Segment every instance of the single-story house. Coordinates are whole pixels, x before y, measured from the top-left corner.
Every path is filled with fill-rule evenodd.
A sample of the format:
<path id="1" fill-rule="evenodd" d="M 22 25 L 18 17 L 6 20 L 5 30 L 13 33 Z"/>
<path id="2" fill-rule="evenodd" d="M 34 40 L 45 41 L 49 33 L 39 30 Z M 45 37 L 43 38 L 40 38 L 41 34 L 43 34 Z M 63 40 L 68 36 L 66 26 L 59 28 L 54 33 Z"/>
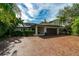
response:
<path id="1" fill-rule="evenodd" d="M 35 35 L 59 35 L 60 31 L 60 29 L 64 28 L 63 27 L 58 25 L 52 24 L 48 22 L 46 23 L 36 24 L 31 27 L 35 30 Z"/>
<path id="2" fill-rule="evenodd" d="M 17 26 L 17 30 L 25 30 L 23 29 L 27 30 L 31 30 L 29 29 L 34 30 L 35 34 L 34 32 L 34 35 L 59 35 L 61 33 L 61 29 L 64 29 L 64 26 L 62 26 L 68 24 L 66 23 L 62 24 L 61 22 L 60 24 L 58 20 L 53 20 L 55 21 L 45 22 L 47 21 L 43 22 L 39 23 L 41 24 L 29 23 L 25 23 L 22 25 Z"/>

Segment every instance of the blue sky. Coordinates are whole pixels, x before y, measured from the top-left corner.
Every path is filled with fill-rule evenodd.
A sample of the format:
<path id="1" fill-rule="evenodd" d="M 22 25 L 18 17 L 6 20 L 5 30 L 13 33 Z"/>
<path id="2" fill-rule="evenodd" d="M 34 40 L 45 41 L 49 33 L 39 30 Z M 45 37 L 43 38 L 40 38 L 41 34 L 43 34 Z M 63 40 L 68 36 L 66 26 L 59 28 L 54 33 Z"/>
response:
<path id="1" fill-rule="evenodd" d="M 58 12 L 59 10 L 64 8 L 64 7 L 72 4 L 62 3 L 20 3 L 18 4 L 17 4 L 21 11 L 22 16 L 21 17 L 24 21 L 25 22 L 39 23 L 45 19 L 48 21 L 51 21 L 55 19 L 57 14 L 58 14 Z"/>

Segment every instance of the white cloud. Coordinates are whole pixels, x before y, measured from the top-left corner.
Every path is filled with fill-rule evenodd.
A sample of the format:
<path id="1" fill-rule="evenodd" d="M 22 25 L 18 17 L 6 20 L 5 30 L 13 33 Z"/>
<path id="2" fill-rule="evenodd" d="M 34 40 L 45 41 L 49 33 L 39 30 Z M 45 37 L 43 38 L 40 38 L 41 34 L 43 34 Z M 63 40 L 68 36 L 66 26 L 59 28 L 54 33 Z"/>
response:
<path id="1" fill-rule="evenodd" d="M 26 5 L 28 9 L 27 13 L 28 13 L 33 17 L 35 15 L 36 11 L 37 10 L 33 9 L 33 7 L 31 3 L 24 3 L 25 7 Z"/>
<path id="2" fill-rule="evenodd" d="M 32 19 L 28 19 L 30 18 L 24 13 L 26 12 L 32 16 L 33 16 L 33 12 L 34 12 L 31 4 L 29 3 L 24 3 L 24 4 L 28 9 L 28 11 L 23 8 L 19 3 L 18 6 L 20 8 L 21 12 L 21 19 L 25 21 L 24 22 L 32 21 Z"/>
<path id="3" fill-rule="evenodd" d="M 21 13 L 21 18 L 24 19 L 28 19 L 28 18 L 22 11 Z"/>
<path id="4" fill-rule="evenodd" d="M 21 9 L 21 12 L 22 12 L 22 17 L 21 18 L 24 19 L 25 22 L 28 22 L 28 21 L 33 21 L 34 19 L 31 19 L 25 13 L 28 13 L 30 16 L 35 17 L 38 14 L 40 10 L 45 8 L 45 9 L 49 9 L 50 10 L 50 14 L 49 15 L 52 17 L 48 17 L 49 19 L 47 21 L 50 21 L 54 19 L 56 19 L 56 15 L 58 13 L 59 9 L 61 9 L 64 8 L 64 6 L 70 5 L 65 3 L 65 4 L 58 4 L 56 3 L 56 4 L 54 3 L 53 4 L 50 4 L 50 3 L 41 3 L 39 4 L 38 2 L 37 5 L 39 5 L 39 8 L 38 9 L 34 9 L 33 6 L 31 3 L 24 3 L 24 4 L 28 8 L 28 10 L 23 9 L 21 6 L 18 7 Z M 35 20 L 37 20 L 36 18 Z M 41 20 L 39 20 L 40 22 Z M 50 15 L 50 14 L 52 14 Z M 52 16 L 51 15 L 52 15 Z"/>
<path id="5" fill-rule="evenodd" d="M 22 12 L 21 13 L 21 19 L 25 21 L 23 22 L 29 22 L 27 21 L 28 17 Z"/>
<path id="6" fill-rule="evenodd" d="M 29 10 L 33 7 L 32 6 L 31 3 L 24 3 L 25 7 L 26 5 Z"/>
<path id="7" fill-rule="evenodd" d="M 54 17 L 52 18 L 51 18 L 47 20 L 48 22 L 51 21 L 56 20 L 58 18 Z"/>
<path id="8" fill-rule="evenodd" d="M 33 9 L 30 9 L 28 12 L 33 18 L 37 12 L 37 10 Z"/>
<path id="9" fill-rule="evenodd" d="M 29 22 L 33 20 L 34 19 L 30 19 L 26 16 L 27 15 L 22 12 L 21 13 L 21 19 L 25 21 L 23 22 Z"/>

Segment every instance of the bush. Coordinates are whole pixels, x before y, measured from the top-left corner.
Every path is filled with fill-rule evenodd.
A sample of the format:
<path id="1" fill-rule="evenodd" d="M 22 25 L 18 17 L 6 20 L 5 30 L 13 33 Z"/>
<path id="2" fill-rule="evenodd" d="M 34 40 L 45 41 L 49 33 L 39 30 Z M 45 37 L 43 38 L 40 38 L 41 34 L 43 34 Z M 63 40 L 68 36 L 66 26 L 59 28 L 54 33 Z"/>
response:
<path id="1" fill-rule="evenodd" d="M 24 33 L 25 36 L 32 36 L 34 32 L 33 30 L 25 30 Z"/>
<path id="2" fill-rule="evenodd" d="M 66 27 L 65 25 L 66 34 L 70 35 L 72 30 L 71 29 L 71 25 L 67 25 Z"/>
<path id="3" fill-rule="evenodd" d="M 33 30 L 25 30 L 23 31 L 15 31 L 10 34 L 12 36 L 32 36 L 34 32 Z"/>
<path id="4" fill-rule="evenodd" d="M 79 18 L 76 18 L 73 22 L 72 27 L 71 25 L 72 30 L 72 34 L 75 35 L 79 35 Z"/>
<path id="5" fill-rule="evenodd" d="M 0 37 L 3 37 L 5 33 L 6 33 L 8 29 L 8 25 L 5 23 L 3 23 L 0 19 Z"/>
<path id="6" fill-rule="evenodd" d="M 23 32 L 21 31 L 15 31 L 10 35 L 13 36 L 22 36 L 23 34 Z"/>

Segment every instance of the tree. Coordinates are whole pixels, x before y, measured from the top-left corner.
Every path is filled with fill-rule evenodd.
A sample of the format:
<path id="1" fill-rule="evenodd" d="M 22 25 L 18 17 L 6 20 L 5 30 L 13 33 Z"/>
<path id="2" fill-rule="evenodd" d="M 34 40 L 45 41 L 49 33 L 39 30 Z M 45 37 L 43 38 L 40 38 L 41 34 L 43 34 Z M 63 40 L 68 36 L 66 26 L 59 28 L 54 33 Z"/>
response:
<path id="1" fill-rule="evenodd" d="M 3 3 L 1 4 L 0 5 L 0 37 L 4 35 L 5 33 L 11 29 L 14 29 L 16 27 L 17 23 L 20 23 L 18 21 L 20 20 L 17 18 L 16 19 L 16 14 L 17 14 L 20 13 L 19 8 L 18 9 L 16 4 L 8 3 Z M 16 12 L 17 12 L 18 13 L 16 13 Z"/>
<path id="2" fill-rule="evenodd" d="M 79 17 L 79 4 L 76 3 L 76 4 L 73 4 L 72 6 L 68 6 L 63 8 L 65 8 L 59 11 L 59 13 L 57 17 L 59 19 L 60 23 L 64 23 L 68 21 L 70 22 L 68 26 L 65 25 L 66 30 L 67 29 L 67 31 L 70 31 L 71 32 L 72 31 L 73 34 L 75 34 L 75 33 L 78 34 L 78 30 L 77 30 L 78 29 L 78 23 L 79 22 L 77 18 Z M 69 29 L 66 28 L 68 27 Z M 73 27 L 71 28 L 71 27 Z M 78 22 L 77 21 L 78 21 Z M 69 27 L 70 27 L 70 28 Z"/>
<path id="3" fill-rule="evenodd" d="M 73 13 L 71 7 L 69 6 L 65 7 L 63 8 L 65 9 L 59 10 L 59 12 L 57 18 L 59 19 L 60 23 L 65 23 L 67 21 L 71 21 L 73 19 L 72 14 Z"/>
<path id="4" fill-rule="evenodd" d="M 79 17 L 77 18 L 73 21 L 72 27 L 71 25 L 72 30 L 72 34 L 75 35 L 79 35 Z"/>
<path id="5" fill-rule="evenodd" d="M 73 22 L 75 18 L 79 16 L 79 4 L 76 3 L 71 6 L 64 7 L 64 9 L 60 10 L 59 9 L 58 18 L 59 18 L 61 22 L 66 20 L 70 20 L 72 24 L 72 20 Z M 62 21 L 61 18 L 61 17 L 63 17 Z"/>

